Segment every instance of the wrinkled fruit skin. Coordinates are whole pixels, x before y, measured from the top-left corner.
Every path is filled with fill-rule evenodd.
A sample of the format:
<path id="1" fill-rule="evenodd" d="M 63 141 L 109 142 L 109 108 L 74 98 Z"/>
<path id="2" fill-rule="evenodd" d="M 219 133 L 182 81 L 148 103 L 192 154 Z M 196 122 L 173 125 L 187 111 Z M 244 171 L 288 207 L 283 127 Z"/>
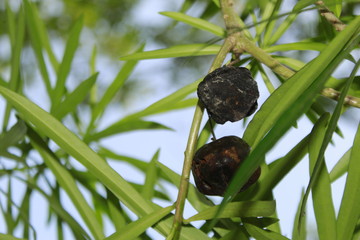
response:
<path id="1" fill-rule="evenodd" d="M 225 66 L 215 70 L 206 76 L 202 82 L 198 86 L 197 93 L 201 102 L 207 110 L 210 116 L 216 123 L 223 124 L 227 121 L 235 122 L 251 115 L 257 108 L 257 101 L 259 94 L 257 83 L 253 79 L 249 70 L 243 67 Z"/>
<path id="2" fill-rule="evenodd" d="M 250 152 L 250 146 L 243 140 L 235 136 L 227 136 L 205 145 L 198 150 L 195 155 L 192 164 L 192 171 L 197 188 L 200 192 L 206 195 L 214 195 L 223 196 L 233 176 L 238 168 Z M 253 174 L 246 184 L 242 187 L 240 191 L 244 191 L 254 183 L 256 182 L 260 175 L 261 171 L 260 166 Z"/>

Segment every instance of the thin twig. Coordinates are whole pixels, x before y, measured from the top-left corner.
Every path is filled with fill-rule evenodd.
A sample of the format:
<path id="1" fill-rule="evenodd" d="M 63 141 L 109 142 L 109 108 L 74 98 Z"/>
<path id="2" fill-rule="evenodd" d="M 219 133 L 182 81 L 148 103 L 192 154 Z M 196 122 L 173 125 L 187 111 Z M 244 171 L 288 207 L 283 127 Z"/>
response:
<path id="1" fill-rule="evenodd" d="M 183 214 L 185 201 L 188 191 L 190 172 L 192 164 L 193 157 L 195 153 L 201 121 L 203 116 L 204 109 L 202 105 L 198 101 L 195 111 L 192 124 L 191 126 L 186 149 L 182 173 L 180 183 L 179 190 L 176 203 L 174 220 L 172 230 L 166 240 L 175 240 L 179 239 L 181 228 L 183 221 Z M 214 60 L 210 68 L 209 72 L 211 72 L 217 68 L 221 67 L 227 54 L 233 49 L 234 43 L 233 39 L 229 36 L 230 37 L 226 38 L 220 50 Z"/>

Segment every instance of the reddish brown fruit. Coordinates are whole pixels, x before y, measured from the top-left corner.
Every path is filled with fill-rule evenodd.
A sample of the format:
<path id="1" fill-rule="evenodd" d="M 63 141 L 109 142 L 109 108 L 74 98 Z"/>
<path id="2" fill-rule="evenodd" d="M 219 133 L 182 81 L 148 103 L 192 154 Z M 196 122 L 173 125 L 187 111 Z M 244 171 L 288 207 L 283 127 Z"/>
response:
<path id="1" fill-rule="evenodd" d="M 216 195 L 223 196 L 233 176 L 238 168 L 250 152 L 250 146 L 243 140 L 235 136 L 227 136 L 205 145 L 198 150 L 195 155 L 192 164 L 192 171 L 195 181 L 197 187 L 200 192 L 207 195 Z M 246 184 L 242 187 L 240 191 L 244 191 L 249 187 L 256 182 L 260 175 L 261 171 L 260 166 L 253 174 Z"/>

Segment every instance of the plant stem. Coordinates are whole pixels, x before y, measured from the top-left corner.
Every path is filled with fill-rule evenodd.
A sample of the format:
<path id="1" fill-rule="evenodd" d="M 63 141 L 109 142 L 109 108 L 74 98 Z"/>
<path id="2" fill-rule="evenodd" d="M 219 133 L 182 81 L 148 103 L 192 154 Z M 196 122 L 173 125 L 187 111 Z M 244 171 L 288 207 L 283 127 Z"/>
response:
<path id="1" fill-rule="evenodd" d="M 196 149 L 199 132 L 200 127 L 203 115 L 204 109 L 200 102 L 198 101 L 195 111 L 186 148 L 185 153 L 183 168 L 181 177 L 180 182 L 179 190 L 176 203 L 174 220 L 172 230 L 166 240 L 175 240 L 179 239 L 182 224 L 183 220 L 183 215 L 185 200 L 188 192 L 189 180 L 193 157 L 195 153 Z M 234 45 L 234 42 L 232 38 L 228 37 L 225 40 L 220 50 L 216 56 L 210 68 L 209 73 L 218 68 L 221 67 L 227 54 L 231 51 Z"/>
<path id="2" fill-rule="evenodd" d="M 316 1 L 315 4 L 319 6 L 319 11 L 322 16 L 331 24 L 332 24 L 336 31 L 343 31 L 346 26 L 340 19 L 335 16 L 335 14 L 326 7 L 323 1 Z"/>

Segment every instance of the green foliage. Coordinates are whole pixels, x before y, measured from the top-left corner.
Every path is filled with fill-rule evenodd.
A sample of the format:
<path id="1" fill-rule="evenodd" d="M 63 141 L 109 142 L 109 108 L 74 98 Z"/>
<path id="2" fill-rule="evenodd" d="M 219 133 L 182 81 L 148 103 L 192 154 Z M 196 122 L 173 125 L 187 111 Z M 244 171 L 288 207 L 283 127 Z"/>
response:
<path id="1" fill-rule="evenodd" d="M 360 196 L 359 187 L 360 127 L 348 151 L 339 159 L 334 159 L 335 167 L 330 171 L 325 155 L 335 133 L 341 136 L 341 119 L 345 118 L 347 109 L 359 106 L 360 92 L 358 70 L 360 62 L 353 53 L 360 43 L 360 17 L 355 15 L 352 9 L 360 4 L 349 1 L 330 0 L 323 2 L 333 16 L 348 24 L 342 32 L 335 32 L 325 16 L 305 24 L 329 30 L 317 32 L 315 36 L 305 33 L 292 42 L 287 41 L 286 34 L 296 35 L 296 29 L 302 26 L 299 20 L 303 12 L 319 15 L 318 7 L 308 0 L 298 1 L 288 13 L 282 10 L 283 0 L 261 1 L 238 1 L 242 6 L 237 13 L 231 8 L 226 8 L 228 1 L 204 1 L 202 6 L 196 5 L 197 1 L 185 0 L 178 11 L 164 11 L 159 13 L 171 20 L 165 30 L 158 27 L 151 37 L 163 46 L 159 49 L 145 51 L 146 47 L 138 38 L 133 29 L 116 36 L 114 42 L 110 43 L 115 23 L 125 27 L 126 15 L 138 3 L 126 0 L 120 8 L 118 1 L 63 1 L 65 14 L 60 17 L 46 17 L 42 10 L 43 3 L 23 0 L 16 9 L 7 1 L 1 12 L 1 35 L 10 45 L 10 58 L 1 58 L 0 86 L 2 126 L 0 136 L 0 181 L 4 182 L 0 188 L 0 212 L 4 221 L 0 239 L 36 239 L 37 228 L 32 222 L 35 205 L 31 199 L 38 194 L 47 202 L 49 218 L 55 226 L 57 238 L 63 240 L 66 225 L 75 239 L 150 239 L 152 234 L 147 231 L 151 227 L 167 239 L 288 239 L 280 230 L 277 200 L 273 190 L 301 162 L 309 160 L 309 184 L 300 199 L 294 220 L 292 239 L 306 239 L 309 235 L 306 226 L 306 203 L 311 190 L 318 239 L 354 239 L 359 236 Z M 185 159 L 192 159 L 192 152 L 208 142 L 214 128 L 209 120 L 200 131 L 204 109 L 193 96 L 202 77 L 193 77 L 172 93 L 141 109 L 108 121 L 106 112 L 120 107 L 117 97 L 120 91 L 127 91 L 130 77 L 136 73 L 139 61 L 147 59 L 193 57 L 211 70 L 222 65 L 228 53 L 232 53 L 233 60 L 241 54 L 241 58 L 231 63 L 249 68 L 254 76 L 268 88 L 269 96 L 249 121 L 244 121 L 244 138 L 253 149 L 238 170 L 220 203 L 201 194 L 189 180 L 191 162 L 184 161 L 184 170 L 172 170 L 167 163 L 160 161 L 162 149 L 154 149 L 152 156 L 145 160 L 116 153 L 105 142 L 111 137 L 145 130 L 155 136 L 160 131 L 174 131 L 168 124 L 148 119 L 149 117 L 189 108 L 196 108 L 185 154 Z M 313 125 L 312 129 L 279 159 L 269 159 L 268 154 L 297 123 L 305 115 Z M 83 50 L 82 34 L 87 31 L 97 34 L 97 22 L 106 21 L 109 27 L 100 40 L 100 48 L 92 46 L 87 60 L 89 64 L 80 75 L 73 71 L 78 69 L 76 58 Z M 96 60 L 99 55 L 111 59 L 115 55 L 121 62 L 110 83 L 106 83 L 100 74 L 107 69 L 97 71 Z M 110 163 L 115 161 L 125 163 L 138 170 L 145 178 L 141 184 L 127 180 L 128 176 L 120 175 Z M 332 190 L 333 182 L 344 175 L 346 180 L 339 211 L 335 211 Z M 254 186 L 243 192 L 238 191 L 260 165 L 262 169 L 261 178 Z M 334 73 L 345 62 L 353 69 L 344 78 L 334 78 Z M 182 219 L 185 199 L 197 212 L 186 219 Z M 34 96 L 28 92 L 34 84 L 45 92 L 42 96 Z M 57 54 L 59 50 L 53 42 L 57 36 L 63 45 L 63 52 L 59 61 Z M 20 198 L 14 198 L 14 184 L 20 184 L 24 189 Z M 177 202 L 167 189 L 168 184 L 178 190 Z M 320 95 L 337 100 L 336 107 L 331 107 Z M 180 40 L 178 31 L 186 25 L 189 30 Z M 58 26 L 53 21 L 64 21 L 64 15 L 68 15 L 68 24 Z M 70 210 L 64 203 L 64 193 L 74 207 Z M 202 9 L 197 16 L 189 16 L 193 7 Z M 116 45 L 116 50 L 112 51 L 105 47 L 105 42 Z M 209 55 L 216 58 L 211 66 L 204 58 Z M 138 99 L 144 101 L 140 90 L 134 87 Z M 318 54 L 309 60 L 306 54 L 311 51 Z M 31 61 L 24 60 L 30 50 L 33 54 Z M 329 94 L 322 91 L 325 87 L 331 90 Z M 113 228 L 110 233 L 107 224 Z"/>

